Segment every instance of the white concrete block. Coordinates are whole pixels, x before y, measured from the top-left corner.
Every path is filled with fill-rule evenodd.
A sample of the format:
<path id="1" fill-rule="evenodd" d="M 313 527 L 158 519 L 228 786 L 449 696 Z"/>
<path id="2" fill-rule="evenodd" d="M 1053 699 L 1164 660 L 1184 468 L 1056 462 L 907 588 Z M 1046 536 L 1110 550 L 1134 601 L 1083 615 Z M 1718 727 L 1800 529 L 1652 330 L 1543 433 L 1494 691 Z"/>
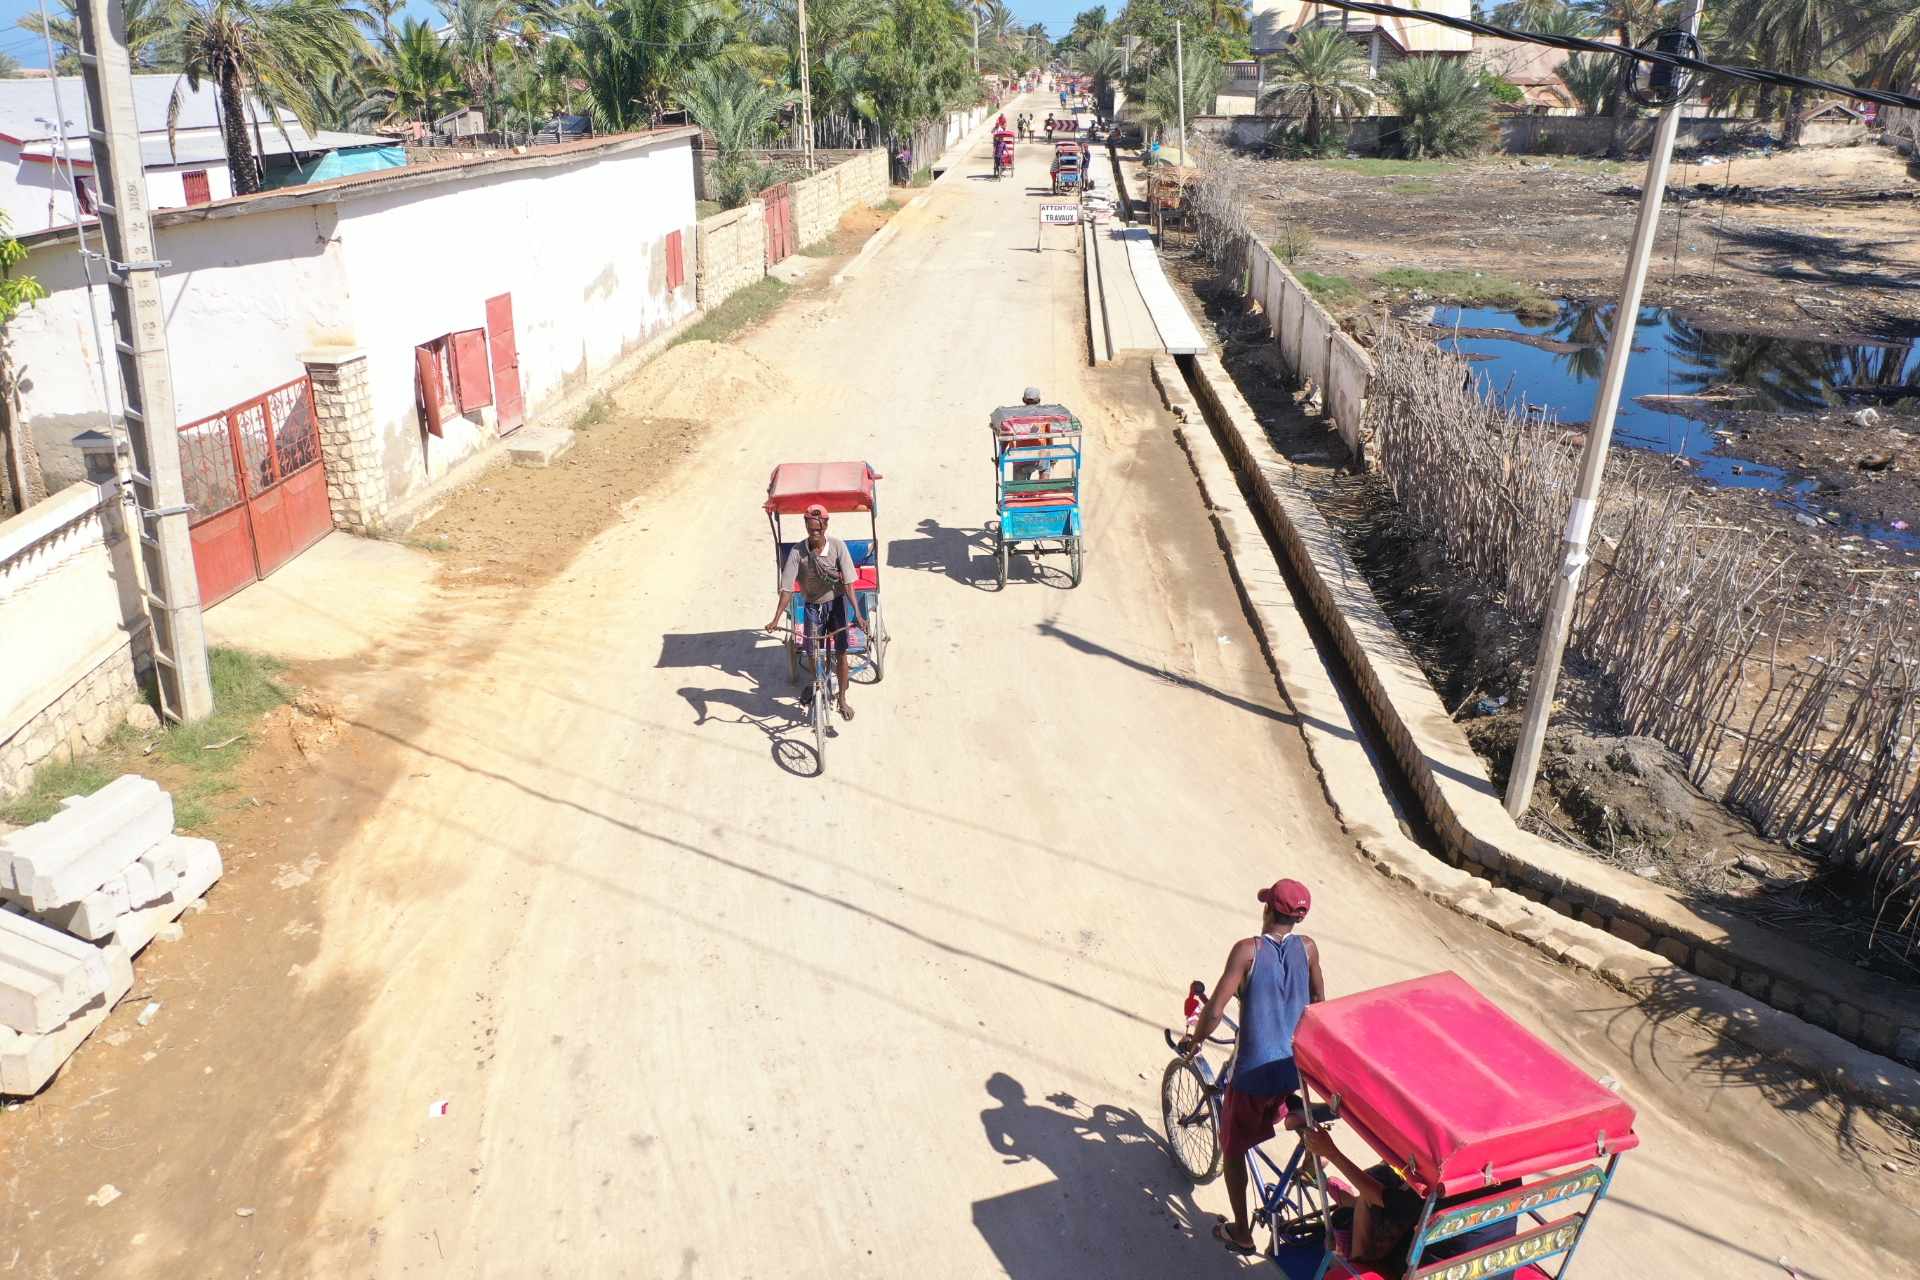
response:
<path id="1" fill-rule="evenodd" d="M 177 857 L 184 867 L 182 878 L 172 891 L 151 907 L 130 912 L 121 918 L 114 933 L 113 945 L 123 948 L 130 954 L 136 954 L 153 940 L 161 928 L 181 916 L 189 904 L 199 900 L 223 873 L 223 864 L 214 841 L 174 835 L 167 840 L 167 855 Z"/>
<path id="2" fill-rule="evenodd" d="M 100 950 L 37 921 L 10 913 L 0 913 L 0 1024 L 19 1032 L 40 1033 L 56 1028 L 107 988 L 107 967 Z"/>
<path id="3" fill-rule="evenodd" d="M 540 468 L 548 466 L 571 449 L 575 442 L 575 434 L 571 429 L 546 427 L 523 427 L 512 434 L 503 442 L 513 465 Z"/>
<path id="4" fill-rule="evenodd" d="M 136 860 L 122 872 L 120 878 L 124 883 L 129 908 L 145 907 L 162 895 L 157 890 L 151 870 L 143 861 Z"/>
<path id="5" fill-rule="evenodd" d="M 81 939 L 97 941 L 113 933 L 117 927 L 117 921 L 132 909 L 123 876 L 116 878 L 78 901 L 37 913 L 37 918 L 49 925 Z"/>
<path id="6" fill-rule="evenodd" d="M 61 1025 L 43 1034 L 24 1034 L 0 1025 L 0 1094 L 23 1096 L 38 1093 L 88 1036 L 105 1021 L 112 1009 L 129 991 L 134 980 L 130 954 L 122 947 L 97 948 L 81 943 L 100 958 L 106 975 L 102 993 Z"/>
<path id="7" fill-rule="evenodd" d="M 137 775 L 123 775 L 94 795 L 42 823 L 0 836 L 0 855 L 10 859 L 15 894 L 39 912 L 78 901 L 115 876 L 173 830 L 172 798 L 153 781 Z"/>
<path id="8" fill-rule="evenodd" d="M 185 867 L 185 855 L 177 852 L 165 852 L 173 849 L 170 841 L 164 841 L 139 859 L 139 865 L 143 866 L 153 881 L 154 896 L 139 905 L 144 905 L 170 892 L 179 882 Z"/>

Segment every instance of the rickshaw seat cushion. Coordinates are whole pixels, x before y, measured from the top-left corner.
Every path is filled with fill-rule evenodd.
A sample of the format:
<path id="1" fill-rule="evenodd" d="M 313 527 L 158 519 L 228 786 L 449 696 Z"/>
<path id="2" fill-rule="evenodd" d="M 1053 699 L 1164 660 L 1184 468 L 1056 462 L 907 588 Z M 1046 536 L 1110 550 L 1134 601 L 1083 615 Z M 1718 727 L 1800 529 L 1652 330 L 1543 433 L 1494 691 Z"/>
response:
<path id="1" fill-rule="evenodd" d="M 856 591 L 873 592 L 878 590 L 878 581 L 877 568 L 869 564 L 860 567 L 860 571 L 853 585 Z"/>
<path id="2" fill-rule="evenodd" d="M 1077 500 L 1073 493 L 1064 491 L 1034 493 L 1010 493 L 1005 495 L 1003 503 L 1004 507 L 1061 506 L 1073 506 Z"/>

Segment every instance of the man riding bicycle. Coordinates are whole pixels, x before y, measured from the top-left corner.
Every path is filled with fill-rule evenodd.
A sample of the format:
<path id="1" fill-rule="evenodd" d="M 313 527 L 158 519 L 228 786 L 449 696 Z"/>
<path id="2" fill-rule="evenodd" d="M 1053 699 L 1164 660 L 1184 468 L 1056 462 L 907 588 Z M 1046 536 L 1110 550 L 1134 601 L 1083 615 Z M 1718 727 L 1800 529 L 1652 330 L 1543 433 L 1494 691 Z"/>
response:
<path id="1" fill-rule="evenodd" d="M 1293 1057 L 1293 1034 L 1307 1005 L 1326 999 L 1316 943 L 1294 931 L 1310 909 L 1310 892 L 1299 881 L 1283 879 L 1256 894 L 1263 907 L 1262 934 L 1233 944 L 1223 974 L 1189 1034 L 1179 1044 L 1180 1053 L 1190 1054 L 1223 1019 L 1227 999 L 1239 996 L 1240 1017 L 1233 1069 L 1221 1102 L 1221 1145 L 1227 1189 L 1235 1221 L 1217 1224 L 1212 1235 L 1237 1253 L 1252 1253 L 1253 1245 L 1247 1202 L 1247 1151 L 1274 1136 L 1283 1108 L 1287 1113 L 1287 1128 L 1304 1128 L 1306 1116 L 1294 1114 L 1300 1081 Z"/>
<path id="2" fill-rule="evenodd" d="M 854 586 L 859 570 L 843 541 L 827 536 L 828 512 L 818 503 L 806 507 L 804 519 L 808 537 L 789 552 L 782 570 L 776 613 L 765 629 L 775 633 L 787 615 L 796 588 L 803 600 L 803 632 L 811 644 L 827 643 L 836 656 L 838 681 L 838 709 L 843 720 L 851 721 L 855 714 L 848 702 L 849 681 L 848 632 L 850 625 L 865 627 Z"/>

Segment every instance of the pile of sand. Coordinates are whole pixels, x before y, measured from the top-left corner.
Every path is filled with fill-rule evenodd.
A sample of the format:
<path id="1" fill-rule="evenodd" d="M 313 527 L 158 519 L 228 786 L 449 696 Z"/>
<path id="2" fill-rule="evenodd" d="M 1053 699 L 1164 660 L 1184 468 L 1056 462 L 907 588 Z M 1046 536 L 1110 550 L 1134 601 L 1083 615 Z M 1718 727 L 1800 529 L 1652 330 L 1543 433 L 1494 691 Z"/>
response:
<path id="1" fill-rule="evenodd" d="M 673 347 L 644 367 L 639 376 L 616 393 L 617 410 L 626 415 L 698 420 L 725 418 L 748 412 L 793 393 L 787 378 L 758 357 L 729 344 L 692 340 Z"/>

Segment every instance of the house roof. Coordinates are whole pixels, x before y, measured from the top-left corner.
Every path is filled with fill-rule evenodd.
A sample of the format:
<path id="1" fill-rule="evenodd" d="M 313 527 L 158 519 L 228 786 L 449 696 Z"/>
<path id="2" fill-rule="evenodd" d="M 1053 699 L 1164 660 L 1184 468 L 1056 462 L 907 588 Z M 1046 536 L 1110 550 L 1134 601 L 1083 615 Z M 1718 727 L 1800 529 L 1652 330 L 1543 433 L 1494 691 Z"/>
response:
<path id="1" fill-rule="evenodd" d="M 163 132 L 157 136 L 143 134 L 141 141 L 144 168 L 155 169 L 226 164 L 227 156 L 224 139 L 218 130 L 204 129 L 178 132 L 171 141 Z M 310 134 L 295 122 L 286 121 L 284 133 L 263 121 L 254 150 L 267 156 L 308 155 L 342 149 L 396 145 L 395 140 L 378 135 L 354 134 L 323 130 Z M 58 142 L 48 140 L 23 143 L 22 159 L 50 163 L 58 157 Z M 90 140 L 70 138 L 68 143 L 75 165 L 92 167 Z"/>
<path id="2" fill-rule="evenodd" d="M 523 154 L 500 154 L 379 170 L 212 201 L 206 204 L 155 211 L 151 218 L 156 227 L 242 216 L 259 212 L 338 203 L 366 195 L 406 191 L 472 177 L 536 170 L 599 156 L 607 157 L 676 140 L 697 138 L 697 126 L 671 126 L 630 133 L 604 136 L 530 148 Z M 31 248 L 75 240 L 74 228 L 67 226 L 18 236 L 19 242 Z"/>
<path id="3" fill-rule="evenodd" d="M 143 160 L 149 167 L 224 160 L 225 150 L 221 139 L 217 95 L 211 83 L 204 81 L 196 92 L 180 74 L 137 74 L 132 77 L 135 114 L 142 136 Z M 0 138 L 22 145 L 24 151 L 46 159 L 58 145 L 54 78 L 0 81 Z M 249 94 L 250 118 L 259 121 L 260 142 L 266 154 L 302 153 L 385 142 L 375 135 L 322 132 L 310 135 L 286 108 L 277 112 L 281 127 L 275 127 L 275 113 Z M 65 107 L 66 131 L 76 162 L 90 158 L 87 142 L 87 100 L 80 76 L 58 77 L 60 105 Z M 167 109 L 177 87 L 181 104 L 174 131 L 177 155 L 168 148 Z"/>
<path id="4" fill-rule="evenodd" d="M 1289 43 L 1293 32 L 1312 25 L 1330 25 L 1343 28 L 1356 37 L 1365 37 L 1377 30 L 1404 53 L 1466 53 L 1473 47 L 1471 34 L 1414 18 L 1390 17 L 1331 10 L 1310 0 L 1254 0 L 1252 24 L 1255 53 L 1276 51 Z M 1451 17 L 1471 18 L 1472 0 L 1423 0 L 1422 9 Z"/>

